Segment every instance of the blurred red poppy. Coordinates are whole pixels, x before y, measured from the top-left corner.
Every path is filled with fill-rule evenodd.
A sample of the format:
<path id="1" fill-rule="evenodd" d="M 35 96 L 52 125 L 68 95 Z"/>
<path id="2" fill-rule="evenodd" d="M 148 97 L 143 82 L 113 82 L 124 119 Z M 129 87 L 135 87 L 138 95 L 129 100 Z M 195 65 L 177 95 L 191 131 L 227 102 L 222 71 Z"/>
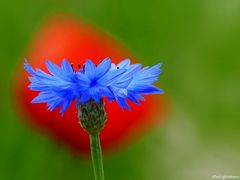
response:
<path id="1" fill-rule="evenodd" d="M 43 26 L 41 26 L 39 31 L 33 39 L 25 56 L 31 65 L 47 71 L 45 66 L 46 58 L 59 65 L 64 57 L 76 64 L 81 64 L 88 58 L 97 63 L 104 58 L 109 57 L 115 62 L 128 58 L 135 61 L 134 56 L 125 48 L 119 43 L 115 41 L 112 37 L 85 23 L 78 19 L 68 16 L 58 16 L 49 19 Z M 63 117 L 59 114 L 58 110 L 51 112 L 47 111 L 44 104 L 30 104 L 31 100 L 37 95 L 37 92 L 30 91 L 27 86 L 29 85 L 28 75 L 23 69 L 23 63 L 19 66 L 19 71 L 16 75 L 14 83 L 14 96 L 21 108 L 21 113 L 29 116 L 28 121 L 43 132 L 51 137 L 65 144 L 77 153 L 89 153 L 89 140 L 88 135 L 79 125 L 77 117 L 77 111 L 74 104 L 69 108 Z M 116 103 L 106 103 L 108 117 L 106 126 L 102 131 L 100 136 L 103 149 L 103 152 L 119 147 L 143 132 L 148 128 L 159 122 L 165 111 L 165 104 L 162 96 L 154 96 L 147 96 L 145 102 L 140 106 L 130 103 L 133 111 L 122 111 Z"/>

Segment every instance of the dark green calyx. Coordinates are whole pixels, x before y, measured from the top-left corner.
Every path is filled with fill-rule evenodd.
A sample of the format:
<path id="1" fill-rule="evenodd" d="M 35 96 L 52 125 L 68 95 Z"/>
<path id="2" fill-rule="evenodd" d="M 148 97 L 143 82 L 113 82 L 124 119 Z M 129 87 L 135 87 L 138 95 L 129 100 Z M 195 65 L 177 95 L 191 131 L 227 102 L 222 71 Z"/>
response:
<path id="1" fill-rule="evenodd" d="M 99 134 L 102 128 L 104 127 L 106 120 L 107 115 L 106 114 L 105 105 L 103 99 L 100 100 L 100 102 L 97 102 L 91 99 L 87 102 L 83 104 L 84 103 L 79 102 L 78 105 L 78 115 L 79 121 L 81 125 L 88 133 L 93 134 Z"/>

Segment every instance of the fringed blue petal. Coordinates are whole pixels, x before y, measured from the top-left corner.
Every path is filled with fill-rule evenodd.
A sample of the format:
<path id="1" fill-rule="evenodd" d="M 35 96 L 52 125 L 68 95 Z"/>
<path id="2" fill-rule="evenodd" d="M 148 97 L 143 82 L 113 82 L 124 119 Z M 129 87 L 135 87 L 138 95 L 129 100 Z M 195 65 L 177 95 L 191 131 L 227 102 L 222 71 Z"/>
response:
<path id="1" fill-rule="evenodd" d="M 85 72 L 84 72 L 89 79 L 89 80 L 93 80 L 95 78 L 96 70 L 96 66 L 92 61 L 88 59 L 85 64 Z"/>
<path id="2" fill-rule="evenodd" d="M 130 64 L 130 59 L 126 59 L 122 61 L 116 66 L 121 69 L 127 68 Z"/>
<path id="3" fill-rule="evenodd" d="M 105 58 L 98 66 L 96 70 L 96 76 L 95 78 L 97 79 L 103 76 L 104 75 L 110 70 L 111 66 L 111 61 L 109 57 L 107 58 Z"/>
<path id="4" fill-rule="evenodd" d="M 162 94 L 163 92 L 163 90 L 155 86 L 151 85 L 140 85 L 139 83 L 139 85 L 129 88 L 129 90 L 137 94 Z"/>
<path id="5" fill-rule="evenodd" d="M 112 70 L 107 73 L 99 79 L 98 79 L 97 83 L 98 81 L 99 85 L 104 86 L 110 86 L 113 82 L 118 80 L 121 79 L 121 75 L 125 72 L 127 71 L 122 69 L 118 69 L 116 70 Z"/>
<path id="6" fill-rule="evenodd" d="M 35 72 L 31 66 L 26 60 L 24 64 L 24 69 L 30 74 L 33 76 L 35 75 Z"/>
<path id="7" fill-rule="evenodd" d="M 62 70 L 68 73 L 73 75 L 74 73 L 74 72 L 70 63 L 65 59 L 63 59 L 62 64 Z"/>

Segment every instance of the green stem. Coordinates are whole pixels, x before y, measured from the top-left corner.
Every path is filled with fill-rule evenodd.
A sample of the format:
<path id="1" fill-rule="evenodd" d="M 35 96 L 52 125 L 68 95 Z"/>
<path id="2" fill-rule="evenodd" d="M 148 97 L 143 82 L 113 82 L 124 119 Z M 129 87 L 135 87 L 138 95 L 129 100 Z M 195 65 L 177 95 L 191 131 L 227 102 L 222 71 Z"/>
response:
<path id="1" fill-rule="evenodd" d="M 90 138 L 91 154 L 92 160 L 95 177 L 95 180 L 104 180 L 104 175 L 103 164 L 102 157 L 101 146 L 99 136 L 99 134 L 90 134 Z"/>

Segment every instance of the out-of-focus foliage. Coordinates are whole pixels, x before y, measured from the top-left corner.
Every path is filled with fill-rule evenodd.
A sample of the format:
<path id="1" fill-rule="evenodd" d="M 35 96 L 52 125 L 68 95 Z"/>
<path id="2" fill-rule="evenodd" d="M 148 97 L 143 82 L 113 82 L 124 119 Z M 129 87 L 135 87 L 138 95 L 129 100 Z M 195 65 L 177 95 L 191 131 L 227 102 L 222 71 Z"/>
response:
<path id="1" fill-rule="evenodd" d="M 152 132 L 125 149 L 110 156 L 104 158 L 106 179 L 118 180 L 123 179 L 154 180 L 163 179 L 174 180 L 178 179 L 189 180 L 196 180 L 209 179 L 216 174 L 225 174 L 240 175 L 239 157 L 240 145 L 240 113 L 239 109 L 240 105 L 240 57 L 239 53 L 240 45 L 240 0 L 212 0 L 192 1 L 188 0 L 152 1 L 131 1 L 123 0 L 113 1 L 109 0 L 97 1 L 57 1 L 53 0 L 31 1 L 26 0 L 18 1 L 9 1 L 3 0 L 0 7 L 0 55 L 1 59 L 0 106 L 0 179 L 85 179 L 93 179 L 92 169 L 90 161 L 74 157 L 63 147 L 55 144 L 46 137 L 43 137 L 22 123 L 15 110 L 11 97 L 11 80 L 19 60 L 42 21 L 50 15 L 60 12 L 72 13 L 101 28 L 114 36 L 128 46 L 131 51 L 135 53 L 144 64 L 154 64 L 160 61 L 164 61 L 164 71 L 160 81 L 162 87 L 171 100 L 172 109 L 169 117 L 163 125 L 155 128 Z"/>

